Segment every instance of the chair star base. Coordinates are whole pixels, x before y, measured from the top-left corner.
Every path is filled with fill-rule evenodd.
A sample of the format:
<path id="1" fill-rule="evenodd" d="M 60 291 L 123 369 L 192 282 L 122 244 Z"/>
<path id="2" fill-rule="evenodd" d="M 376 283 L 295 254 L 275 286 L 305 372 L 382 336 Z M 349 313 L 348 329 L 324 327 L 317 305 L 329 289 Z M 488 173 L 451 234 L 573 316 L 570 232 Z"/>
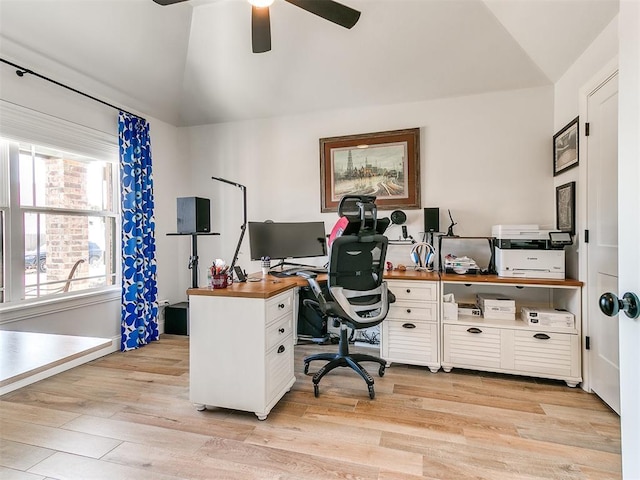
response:
<path id="1" fill-rule="evenodd" d="M 308 375 L 309 366 L 310 362 L 320 360 L 329 362 L 324 365 L 313 375 L 314 394 L 317 398 L 319 394 L 319 383 L 322 377 L 334 369 L 340 367 L 348 367 L 352 369 L 362 377 L 367 384 L 370 398 L 374 399 L 375 395 L 374 386 L 374 379 L 359 362 L 375 362 L 380 365 L 378 371 L 380 377 L 384 376 L 386 364 L 386 361 L 378 357 L 368 354 L 356 353 L 350 354 L 348 347 L 347 329 L 345 324 L 341 324 L 339 347 L 338 353 L 320 353 L 308 356 L 304 358 L 304 373 Z"/>

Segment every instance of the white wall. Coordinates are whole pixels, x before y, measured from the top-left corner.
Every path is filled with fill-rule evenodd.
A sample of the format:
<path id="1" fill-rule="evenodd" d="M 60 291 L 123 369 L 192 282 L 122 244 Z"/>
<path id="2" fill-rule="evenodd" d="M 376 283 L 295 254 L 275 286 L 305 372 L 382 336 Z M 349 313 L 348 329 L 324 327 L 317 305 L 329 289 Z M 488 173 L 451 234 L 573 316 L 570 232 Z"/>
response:
<path id="1" fill-rule="evenodd" d="M 531 223 L 549 226 L 554 222 L 554 199 L 549 193 L 552 185 L 551 134 L 553 127 L 553 88 L 544 87 L 414 103 L 344 110 L 187 128 L 182 133 L 188 149 L 192 171 L 192 194 L 212 198 L 212 230 L 220 232 L 221 236 L 200 241 L 199 251 L 203 267 L 217 257 L 231 261 L 242 223 L 242 202 L 240 189 L 210 180 L 214 175 L 246 185 L 248 197 L 248 219 L 253 222 L 268 219 L 279 221 L 324 220 L 328 233 L 337 219 L 336 213 L 320 213 L 320 181 L 319 138 L 416 127 L 421 128 L 421 194 L 423 207 L 440 207 L 442 231 L 449 226 L 448 208 L 456 221 L 455 233 L 464 236 L 489 235 L 493 224 Z M 423 228 L 423 214 L 421 210 L 406 210 L 409 234 L 419 239 Z M 245 238 L 238 263 L 250 272 L 259 270 L 259 265 L 249 259 L 249 242 Z M 201 267 L 201 284 L 205 277 Z"/>

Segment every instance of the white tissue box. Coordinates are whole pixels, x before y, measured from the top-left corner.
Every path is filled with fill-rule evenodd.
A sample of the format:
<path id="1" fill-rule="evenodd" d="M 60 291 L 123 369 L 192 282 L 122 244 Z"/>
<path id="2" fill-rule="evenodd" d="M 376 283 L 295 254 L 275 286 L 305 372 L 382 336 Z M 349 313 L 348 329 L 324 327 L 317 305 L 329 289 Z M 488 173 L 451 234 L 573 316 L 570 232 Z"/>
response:
<path id="1" fill-rule="evenodd" d="M 449 320 L 458 321 L 458 304 L 454 302 L 443 302 L 443 320 Z"/>

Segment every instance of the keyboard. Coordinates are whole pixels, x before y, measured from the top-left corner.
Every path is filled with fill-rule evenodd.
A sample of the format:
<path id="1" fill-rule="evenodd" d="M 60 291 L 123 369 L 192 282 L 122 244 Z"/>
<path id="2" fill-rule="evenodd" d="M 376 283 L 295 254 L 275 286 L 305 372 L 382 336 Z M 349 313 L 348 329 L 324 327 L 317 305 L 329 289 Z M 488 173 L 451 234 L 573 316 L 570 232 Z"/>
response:
<path id="1" fill-rule="evenodd" d="M 304 271 L 320 274 L 327 272 L 326 268 L 322 267 L 292 267 L 282 270 L 273 270 L 268 273 L 271 275 L 280 278 L 294 276 L 299 272 Z"/>

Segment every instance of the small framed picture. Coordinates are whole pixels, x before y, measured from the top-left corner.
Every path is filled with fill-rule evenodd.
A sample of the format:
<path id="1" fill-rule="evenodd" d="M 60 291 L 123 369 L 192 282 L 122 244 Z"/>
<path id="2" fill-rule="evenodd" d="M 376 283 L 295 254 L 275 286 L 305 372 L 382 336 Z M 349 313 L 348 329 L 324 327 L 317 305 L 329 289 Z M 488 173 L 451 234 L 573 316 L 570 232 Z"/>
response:
<path id="1" fill-rule="evenodd" d="M 570 182 L 563 185 L 556 187 L 556 226 L 557 230 L 570 233 L 571 235 L 575 235 L 575 182 Z"/>
<path id="2" fill-rule="evenodd" d="M 553 171 L 555 176 L 579 164 L 579 134 L 578 136 L 579 117 L 577 117 L 555 134 L 553 138 Z"/>

